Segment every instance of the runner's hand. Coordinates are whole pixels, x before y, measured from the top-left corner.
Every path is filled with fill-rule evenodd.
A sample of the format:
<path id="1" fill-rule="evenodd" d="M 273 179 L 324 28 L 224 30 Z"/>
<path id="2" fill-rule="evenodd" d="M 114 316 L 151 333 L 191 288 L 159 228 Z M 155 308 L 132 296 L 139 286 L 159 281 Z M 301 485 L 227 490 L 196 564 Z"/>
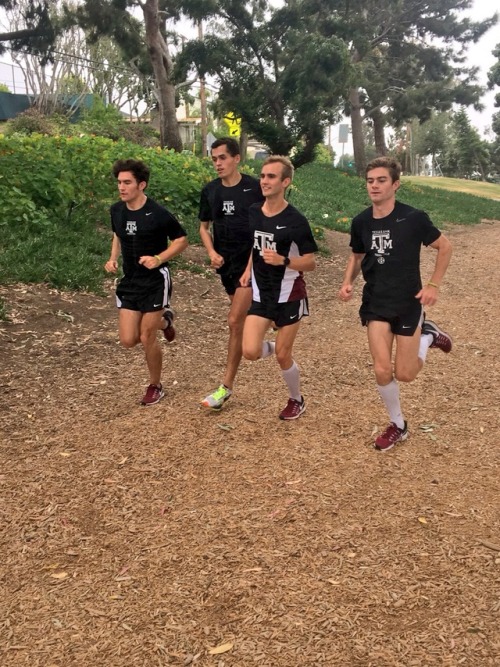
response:
<path id="1" fill-rule="evenodd" d="M 341 286 L 341 287 L 338 294 L 339 298 L 343 301 L 347 301 L 352 298 L 353 290 L 353 285 L 351 284 L 345 284 Z"/>
<path id="2" fill-rule="evenodd" d="M 435 286 L 429 285 L 425 285 L 415 296 L 420 302 L 424 306 L 431 306 L 435 305 L 438 299 L 438 290 Z"/>
<path id="3" fill-rule="evenodd" d="M 269 248 L 265 248 L 262 252 L 265 263 L 276 266 L 283 266 L 283 262 L 284 256 L 280 255 L 275 251 Z"/>
<path id="4" fill-rule="evenodd" d="M 118 264 L 117 260 L 113 260 L 109 259 L 104 266 L 106 272 L 111 273 L 116 273 L 118 269 Z"/>
<path id="5" fill-rule="evenodd" d="M 250 285 L 251 277 L 251 269 L 247 268 L 241 276 L 239 281 L 241 287 L 247 287 Z"/>
<path id="6" fill-rule="evenodd" d="M 209 257 L 211 261 L 211 267 L 215 269 L 217 269 L 221 268 L 224 263 L 224 258 L 220 255 L 215 252 L 211 254 L 210 253 Z"/>
<path id="7" fill-rule="evenodd" d="M 152 270 L 158 268 L 160 265 L 159 260 L 154 256 L 142 256 L 139 260 L 139 264 L 144 266 L 148 269 Z"/>

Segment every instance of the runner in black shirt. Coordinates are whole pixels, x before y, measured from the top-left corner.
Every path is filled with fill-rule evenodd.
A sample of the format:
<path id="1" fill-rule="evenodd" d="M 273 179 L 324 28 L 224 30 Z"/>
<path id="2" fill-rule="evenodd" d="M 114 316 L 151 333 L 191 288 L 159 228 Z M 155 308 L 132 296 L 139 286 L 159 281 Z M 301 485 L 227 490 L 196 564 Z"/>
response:
<path id="1" fill-rule="evenodd" d="M 207 184 L 201 192 L 199 217 L 200 221 L 200 236 L 211 261 L 211 265 L 218 273 L 231 302 L 228 315 L 229 335 L 227 361 L 222 383 L 200 403 L 205 407 L 219 410 L 232 394 L 234 380 L 242 357 L 241 346 L 243 326 L 247 312 L 251 302 L 251 288 L 240 286 L 240 279 L 247 265 L 253 241 L 248 224 L 248 209 L 253 203 L 264 201 L 259 182 L 255 179 L 238 171 L 240 154 L 238 142 L 232 138 L 222 138 L 215 141 L 211 148 L 212 160 L 219 177 Z M 209 230 L 212 223 L 213 236 Z"/>
<path id="2" fill-rule="evenodd" d="M 317 249 L 309 224 L 305 217 L 285 200 L 285 193 L 293 178 L 293 166 L 288 158 L 281 156 L 271 156 L 264 161 L 260 181 L 265 200 L 264 204 L 254 204 L 250 209 L 249 221 L 253 236 L 253 251 L 246 271 L 241 280 L 242 285 L 252 284 L 253 300 L 245 322 L 243 334 L 243 353 L 246 359 L 255 360 L 275 354 L 289 391 L 289 401 L 278 417 L 284 420 L 297 419 L 305 410 L 305 403 L 301 394 L 299 370 L 292 356 L 293 346 L 302 317 L 309 315 L 306 287 L 302 272 L 315 270 L 315 253 Z M 263 340 L 267 331 L 273 323 L 279 328 L 275 343 Z"/>
<path id="3" fill-rule="evenodd" d="M 134 160 L 118 160 L 113 167 L 113 173 L 117 180 L 121 200 L 110 208 L 113 237 L 110 259 L 105 264 L 106 271 L 116 274 L 120 252 L 122 256 L 124 277 L 119 281 L 116 292 L 117 304 L 119 310 L 119 332 L 121 344 L 130 349 L 140 342 L 144 349 L 151 381 L 142 400 L 142 405 L 154 405 L 164 396 L 161 382 L 162 354 L 156 335 L 157 329 L 163 329 L 166 340 L 173 340 L 175 333 L 172 324 L 173 314 L 169 306 L 171 291 L 171 279 L 167 262 L 186 248 L 188 244 L 186 233 L 174 216 L 166 209 L 147 197 L 144 193 L 149 177 L 149 168 L 143 162 Z"/>
<path id="4" fill-rule="evenodd" d="M 352 254 L 348 262 L 339 296 L 344 302 L 352 298 L 353 282 L 361 270 L 365 280 L 360 315 L 363 325 L 367 326 L 369 347 L 374 363 L 374 369 L 379 393 L 388 411 L 391 422 L 384 432 L 375 439 L 375 449 L 386 451 L 407 438 L 407 424 L 401 410 L 397 380 L 408 382 L 413 381 L 424 365 L 428 348 L 435 347 L 447 353 L 452 349 L 452 339 L 433 322 L 425 319 L 423 307 L 436 304 L 438 288 L 444 277 L 452 253 L 450 241 L 434 226 L 426 213 L 396 201 L 395 196 L 400 184 L 401 167 L 398 162 L 390 158 L 381 157 L 372 161 L 366 168 L 366 183 L 372 206 L 353 219 L 351 229 Z M 423 287 L 420 275 L 420 252 L 422 244 L 438 251 L 431 279 Z M 392 365 L 392 351 L 395 340 L 396 348 L 393 374 Z"/>

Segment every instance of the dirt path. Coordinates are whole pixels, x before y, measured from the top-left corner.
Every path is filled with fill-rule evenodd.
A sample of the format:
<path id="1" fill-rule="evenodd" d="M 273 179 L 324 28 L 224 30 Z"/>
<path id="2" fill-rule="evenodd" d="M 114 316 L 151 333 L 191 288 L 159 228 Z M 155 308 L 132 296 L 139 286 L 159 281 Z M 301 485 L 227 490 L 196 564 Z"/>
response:
<path id="1" fill-rule="evenodd" d="M 0 295 L 14 305 L 14 323 L 0 325 L 0 554 L 0 664 L 4 667 L 148 667 L 169 665 L 299 667 L 413 667 L 445 666 L 497 667 L 500 663 L 499 346 L 498 342 L 500 222 L 452 230 L 455 253 L 440 300 L 431 315 L 454 336 L 455 348 L 450 356 L 431 349 L 426 367 L 416 382 L 402 388 L 403 406 L 411 431 L 408 442 L 382 455 L 370 448 L 371 434 L 385 425 L 386 417 L 376 394 L 365 335 L 357 320 L 358 302 L 342 305 L 335 298 L 348 251 L 346 235 L 330 234 L 331 255 L 309 279 L 311 311 L 295 345 L 308 410 L 298 422 L 284 424 L 276 418 L 287 396 L 274 360 L 242 365 L 235 395 L 221 413 L 205 413 L 196 404 L 219 380 L 225 357 L 224 297 L 216 279 L 186 272 L 176 276 L 175 299 L 179 336 L 165 353 L 166 398 L 153 409 L 136 405 L 146 379 L 141 352 L 122 350 L 117 343 L 114 299 L 61 293 L 36 287 L 0 288 Z M 424 252 L 424 276 L 429 275 L 433 253 Z M 214 656 L 208 651 L 225 643 L 233 646 Z M 189 257 L 200 258 L 200 249 L 192 248 Z"/>

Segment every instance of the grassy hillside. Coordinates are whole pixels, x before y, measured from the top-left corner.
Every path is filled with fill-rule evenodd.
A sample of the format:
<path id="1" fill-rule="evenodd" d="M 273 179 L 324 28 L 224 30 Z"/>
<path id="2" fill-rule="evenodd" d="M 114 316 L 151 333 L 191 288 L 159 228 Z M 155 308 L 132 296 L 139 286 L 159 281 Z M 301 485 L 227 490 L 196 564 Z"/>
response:
<path id="1" fill-rule="evenodd" d="M 481 197 L 488 198 L 500 201 L 500 185 L 496 184 L 464 179 L 443 177 L 405 176 L 402 180 L 419 187 L 423 186 L 442 189 L 474 195 Z"/>
<path id="2" fill-rule="evenodd" d="M 345 232 L 349 229 L 351 218 L 370 204 L 366 191 L 364 179 L 347 175 L 329 165 L 312 163 L 297 170 L 289 200 L 306 215 L 314 227 L 320 225 Z M 426 210 L 436 225 L 441 227 L 448 224 L 477 224 L 483 219 L 493 219 L 500 220 L 500 201 L 456 191 L 440 189 L 404 180 L 398 194 L 399 199 L 413 206 Z M 488 184 L 480 184 L 473 182 L 475 186 L 482 185 L 495 189 L 500 199 L 500 186 Z M 453 179 L 432 179 L 437 180 L 455 181 Z"/>
<path id="3" fill-rule="evenodd" d="M 117 199 L 115 182 L 110 173 L 112 162 L 119 157 L 130 156 L 143 159 L 153 168 L 148 194 L 167 206 L 186 226 L 191 243 L 199 243 L 197 215 L 200 191 L 203 185 L 215 175 L 210 162 L 188 155 L 141 147 L 134 144 L 87 136 L 79 137 L 4 137 L 0 136 L 0 195 L 3 217 L 0 221 L 0 283 L 23 282 L 44 282 L 60 288 L 99 291 L 105 275 L 102 267 L 110 253 L 109 204 Z M 298 169 L 289 200 L 310 219 L 316 237 L 321 240 L 325 227 L 348 232 L 352 217 L 369 205 L 364 180 L 341 172 L 327 164 L 313 163 Z M 485 218 L 500 220 L 500 201 L 439 189 L 405 181 L 401 187 L 400 198 L 411 205 L 425 209 L 438 226 L 449 224 L 474 224 Z"/>

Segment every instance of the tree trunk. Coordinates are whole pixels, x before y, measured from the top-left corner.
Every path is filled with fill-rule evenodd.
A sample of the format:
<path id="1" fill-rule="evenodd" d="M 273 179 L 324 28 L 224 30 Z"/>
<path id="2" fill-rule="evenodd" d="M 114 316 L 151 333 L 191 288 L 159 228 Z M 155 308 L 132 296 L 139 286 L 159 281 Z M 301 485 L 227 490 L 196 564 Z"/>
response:
<path id="1" fill-rule="evenodd" d="M 366 156 L 362 128 L 361 105 L 359 91 L 357 88 L 352 88 L 349 94 L 349 101 L 351 109 L 351 123 L 354 157 L 357 175 L 364 176 L 366 167 Z"/>
<path id="2" fill-rule="evenodd" d="M 145 24 L 146 42 L 154 73 L 156 86 L 155 92 L 158 102 L 160 125 L 160 141 L 162 146 L 181 152 L 183 147 L 176 116 L 175 87 L 170 81 L 173 65 L 168 48 L 160 30 L 159 7 L 158 0 L 145 0 L 142 4 Z"/>
<path id="3" fill-rule="evenodd" d="M 387 148 L 385 140 L 385 118 L 383 114 L 380 109 L 376 109 L 371 115 L 373 121 L 374 135 L 376 151 L 378 156 L 383 156 L 387 155 Z"/>
<path id="4" fill-rule="evenodd" d="M 248 136 L 246 132 L 242 131 L 239 138 L 239 143 L 241 160 L 244 162 L 246 160 L 247 156 L 248 140 Z"/>

